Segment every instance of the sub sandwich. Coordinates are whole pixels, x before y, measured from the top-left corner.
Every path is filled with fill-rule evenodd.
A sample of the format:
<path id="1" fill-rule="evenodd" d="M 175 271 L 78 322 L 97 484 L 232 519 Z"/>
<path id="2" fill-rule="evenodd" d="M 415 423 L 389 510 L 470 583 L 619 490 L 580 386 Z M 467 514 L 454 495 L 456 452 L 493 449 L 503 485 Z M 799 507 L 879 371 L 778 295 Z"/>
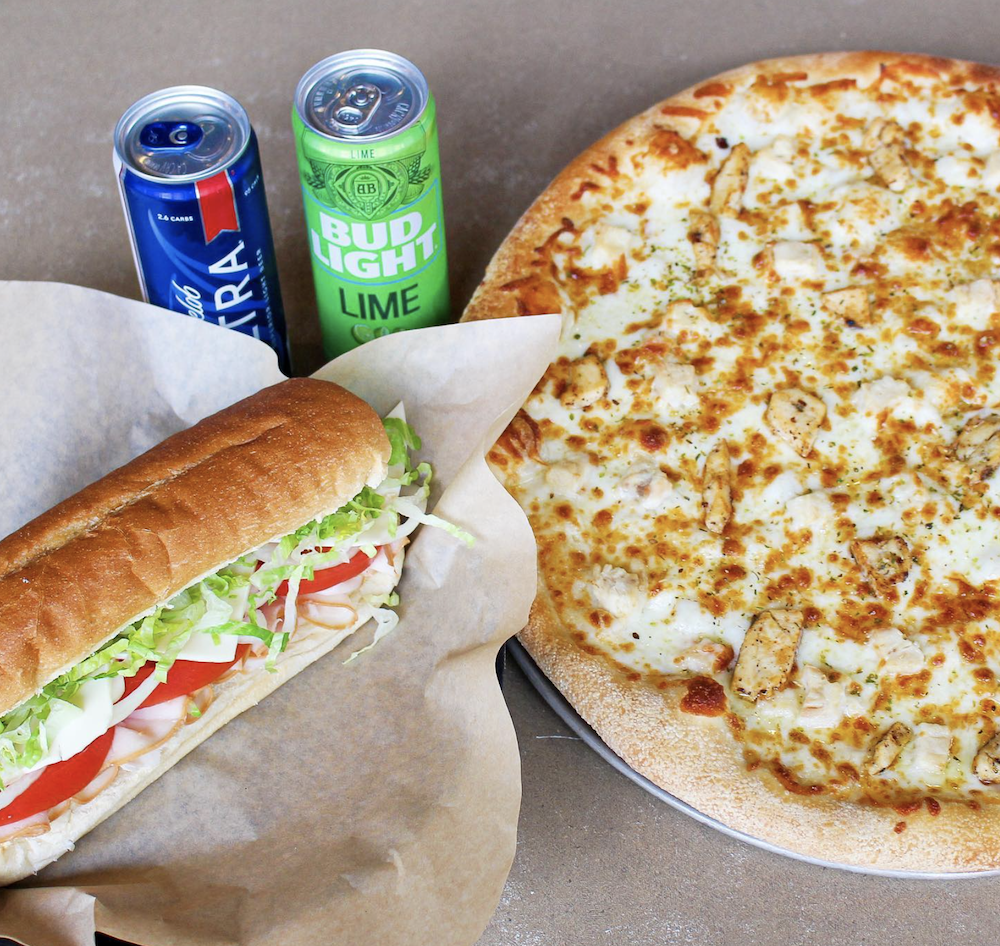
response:
<path id="1" fill-rule="evenodd" d="M 11 883 L 43 868 L 214 732 L 374 618 L 372 646 L 396 624 L 396 593 L 408 537 L 421 522 L 461 531 L 426 512 L 430 468 L 409 458 L 420 441 L 400 416 L 381 420 L 368 404 L 333 383 L 294 378 L 264 390 L 181 432 L 63 502 L 0 542 L 0 884 Z"/>

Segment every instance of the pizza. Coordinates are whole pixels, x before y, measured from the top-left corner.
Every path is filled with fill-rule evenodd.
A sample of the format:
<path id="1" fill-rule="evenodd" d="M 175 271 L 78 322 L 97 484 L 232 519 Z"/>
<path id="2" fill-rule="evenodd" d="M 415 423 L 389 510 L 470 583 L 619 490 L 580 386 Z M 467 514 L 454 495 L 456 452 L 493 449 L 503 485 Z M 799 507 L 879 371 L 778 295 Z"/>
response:
<path id="1" fill-rule="evenodd" d="M 752 64 L 705 81 L 631 119 L 572 162 L 530 208 L 498 251 L 463 316 L 472 319 L 562 313 L 560 353 L 489 456 L 493 468 L 528 515 L 538 543 L 539 592 L 521 639 L 533 658 L 610 747 L 637 771 L 724 825 L 798 854 L 869 869 L 960 872 L 1000 868 L 1000 211 L 1000 69 L 966 62 L 896 53 L 863 52 L 796 57 Z"/>

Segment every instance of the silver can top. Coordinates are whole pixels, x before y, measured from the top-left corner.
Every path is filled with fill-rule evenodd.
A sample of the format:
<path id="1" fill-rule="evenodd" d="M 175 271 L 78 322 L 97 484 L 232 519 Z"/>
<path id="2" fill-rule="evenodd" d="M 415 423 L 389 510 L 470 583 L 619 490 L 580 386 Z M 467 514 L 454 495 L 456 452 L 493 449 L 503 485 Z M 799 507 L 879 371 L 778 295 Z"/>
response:
<path id="1" fill-rule="evenodd" d="M 148 94 L 128 108 L 116 126 L 114 137 L 116 155 L 130 170 L 148 179 L 192 182 L 212 175 L 228 167 L 240 157 L 250 140 L 251 128 L 247 114 L 235 99 L 221 91 L 199 86 L 176 86 Z"/>
<path id="2" fill-rule="evenodd" d="M 429 95 L 426 79 L 412 62 L 398 55 L 377 49 L 361 49 L 342 52 L 322 60 L 306 72 L 296 87 L 295 104 L 298 115 L 307 126 L 327 137 L 339 140 L 375 140 L 390 137 L 417 121 L 426 107 Z"/>

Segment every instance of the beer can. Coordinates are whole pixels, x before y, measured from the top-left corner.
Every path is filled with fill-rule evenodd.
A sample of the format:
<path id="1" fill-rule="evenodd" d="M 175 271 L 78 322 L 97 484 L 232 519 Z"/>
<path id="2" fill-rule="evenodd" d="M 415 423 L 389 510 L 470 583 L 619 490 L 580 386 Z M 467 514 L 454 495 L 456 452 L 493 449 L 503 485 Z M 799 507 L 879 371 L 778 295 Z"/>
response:
<path id="1" fill-rule="evenodd" d="M 282 371 L 290 373 L 287 336 L 257 141 L 246 112 L 230 95 L 204 86 L 177 86 L 149 94 L 132 105 L 118 122 L 114 137 L 114 164 L 142 292 L 147 302 L 256 337 L 274 348 Z"/>
<path id="2" fill-rule="evenodd" d="M 319 62 L 305 73 L 296 89 L 292 118 L 315 286 L 325 351 L 331 358 L 369 339 L 396 331 L 442 323 L 449 319 L 450 308 L 435 103 L 424 76 L 411 62 L 393 53 L 365 48 L 339 53 Z"/>

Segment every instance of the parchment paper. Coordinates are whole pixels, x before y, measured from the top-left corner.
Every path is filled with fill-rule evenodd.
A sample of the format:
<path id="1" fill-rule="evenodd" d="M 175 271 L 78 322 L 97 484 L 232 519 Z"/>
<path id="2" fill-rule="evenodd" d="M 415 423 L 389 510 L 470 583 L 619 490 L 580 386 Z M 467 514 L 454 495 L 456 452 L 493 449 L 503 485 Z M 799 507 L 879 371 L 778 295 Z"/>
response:
<path id="1" fill-rule="evenodd" d="M 471 550 L 440 530 L 421 529 L 406 556 L 398 628 L 373 650 L 345 667 L 341 661 L 371 634 L 365 629 L 225 727 L 37 878 L 0 893 L 0 933 L 34 946 L 92 943 L 95 929 L 143 944 L 471 944 L 496 906 L 513 855 L 520 790 L 517 746 L 492 665 L 499 645 L 523 626 L 534 591 L 534 544 L 527 521 L 486 469 L 482 454 L 521 403 L 551 358 L 558 330 L 557 317 L 455 325 L 385 337 L 331 362 L 317 375 L 346 385 L 383 412 L 402 399 L 437 475 L 438 512 L 476 535 Z M 114 296 L 58 284 L 0 283 L 0 394 L 6 422 L 0 426 L 0 532 L 5 533 L 168 434 L 281 377 L 269 349 L 252 339 Z"/>

